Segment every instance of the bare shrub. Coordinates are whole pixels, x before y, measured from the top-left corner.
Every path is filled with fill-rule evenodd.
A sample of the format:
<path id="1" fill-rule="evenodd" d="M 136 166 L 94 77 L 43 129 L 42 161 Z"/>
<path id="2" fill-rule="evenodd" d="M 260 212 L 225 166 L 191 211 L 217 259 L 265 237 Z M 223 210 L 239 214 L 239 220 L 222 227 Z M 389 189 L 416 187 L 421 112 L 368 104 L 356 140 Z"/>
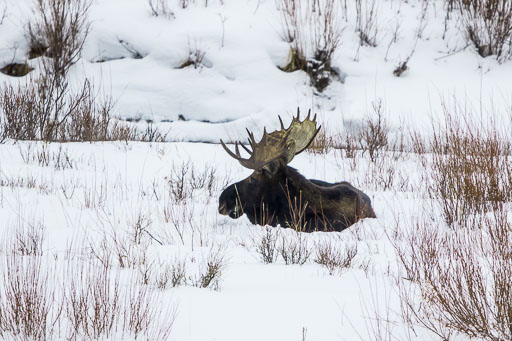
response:
<path id="1" fill-rule="evenodd" d="M 106 179 L 104 179 L 99 185 L 98 187 L 87 187 L 82 189 L 83 199 L 83 207 L 88 209 L 97 208 L 103 208 L 107 200 L 108 193 Z"/>
<path id="2" fill-rule="evenodd" d="M 72 169 L 74 166 L 73 161 L 69 154 L 67 149 L 63 149 L 62 145 L 60 145 L 57 151 L 52 153 L 51 155 L 47 154 L 39 154 L 41 158 L 38 163 L 46 163 L 49 159 L 53 163 L 55 170 L 59 170 Z M 48 155 L 48 159 L 44 159 Z M 43 146 L 47 146 L 45 143 Z"/>
<path id="3" fill-rule="evenodd" d="M 168 183 L 171 196 L 174 200 L 176 204 L 184 201 L 192 196 L 192 189 L 190 185 L 190 174 L 193 167 L 189 162 L 183 162 L 180 166 L 173 165 L 170 176 L 165 178 Z"/>
<path id="4" fill-rule="evenodd" d="M 28 26 L 28 34 L 31 41 L 31 58 L 44 53 L 47 58 L 41 59 L 42 75 L 37 79 L 30 79 L 24 84 L 20 83 L 17 87 L 5 84 L 0 87 L 0 104 L 4 117 L 0 124 L 0 141 L 9 138 L 16 140 L 75 141 L 131 140 L 140 137 L 134 129 L 111 119 L 114 103 L 111 97 L 99 100 L 94 88 L 86 78 L 79 90 L 72 90 L 67 77 L 69 70 L 79 58 L 90 27 L 87 15 L 91 2 L 87 0 L 36 0 L 36 17 Z"/>
<path id="5" fill-rule="evenodd" d="M 390 190 L 404 192 L 410 190 L 411 180 L 411 172 L 403 166 L 403 161 L 410 160 L 411 154 L 407 152 L 406 135 L 403 129 L 391 131 L 380 104 L 375 106 L 375 116 L 368 115 L 361 124 L 354 127 L 348 127 L 343 135 L 338 138 L 340 149 L 336 148 L 334 154 L 337 166 L 342 169 L 348 167 L 350 171 L 362 175 L 353 180 L 355 185 L 380 191 L 386 191 Z M 369 154 L 369 163 L 363 156 Z"/>
<path id="6" fill-rule="evenodd" d="M 123 324 L 125 330 L 136 339 L 140 336 L 145 339 L 162 340 L 168 339 L 176 316 L 176 312 L 173 308 L 164 310 L 160 309 L 162 303 L 159 296 L 147 286 L 137 287 L 131 286 L 127 293 L 127 298 L 124 303 Z"/>
<path id="7" fill-rule="evenodd" d="M 398 42 L 400 30 L 401 30 L 402 20 L 397 18 L 393 26 L 391 38 L 387 46 L 386 54 L 384 58 L 384 59 L 387 63 L 390 49 L 393 44 Z"/>
<path id="8" fill-rule="evenodd" d="M 93 86 L 86 80 L 77 94 L 70 92 L 67 82 L 62 79 L 59 91 L 54 87 L 48 88 L 47 85 L 53 83 L 50 76 L 42 76 L 41 80 L 17 86 L 7 85 L 0 87 L 0 105 L 3 110 L 4 117 L 0 128 L 2 139 L 9 138 L 16 140 L 73 141 L 135 140 L 137 135 L 134 129 L 111 119 L 111 113 L 113 109 L 113 102 L 108 99 L 104 101 L 98 101 Z"/>
<path id="9" fill-rule="evenodd" d="M 487 340 L 507 340 L 512 338 L 512 285 L 510 281 L 512 274 L 512 244 L 510 238 L 511 227 L 506 210 L 499 209 L 479 218 L 477 222 L 479 229 L 474 229 L 467 225 L 456 230 L 448 229 L 425 215 L 415 220 L 413 229 L 399 238 L 395 238 L 395 246 L 405 273 L 398 276 L 404 276 L 418 292 L 411 296 L 406 284 L 402 284 L 401 297 L 405 304 L 409 315 L 413 321 L 443 337 L 453 333 L 461 334 L 471 338 L 479 338 Z"/>
<path id="10" fill-rule="evenodd" d="M 34 86 L 24 87 L 3 86 L 0 95 L 0 105 L 2 108 L 3 114 L 3 118 L 1 122 L 2 140 L 7 138 L 20 139 L 35 139 L 38 133 L 41 129 L 38 126 L 38 121 L 35 116 L 33 108 L 34 104 L 33 99 L 37 94 Z"/>
<path id="11" fill-rule="evenodd" d="M 417 18 L 417 24 L 415 32 L 414 42 L 410 52 L 405 58 L 401 58 L 393 71 L 393 75 L 397 77 L 401 77 L 409 68 L 408 64 L 410 60 L 413 56 L 416 50 L 417 43 L 422 36 L 427 24 L 428 20 L 428 10 L 431 3 L 430 1 L 421 1 L 420 8 L 420 12 Z M 397 31 L 395 31 L 395 35 L 394 40 L 396 40 Z M 388 52 L 391 44 L 388 47 Z"/>
<path id="12" fill-rule="evenodd" d="M 163 309 L 159 301 L 159 295 L 147 286 L 140 286 L 132 278 L 121 284 L 119 271 L 113 272 L 110 267 L 93 260 L 88 263 L 81 261 L 71 263 L 67 270 L 67 276 L 65 280 L 70 282 L 64 286 L 66 293 L 66 316 L 69 323 L 68 338 L 73 340 L 80 339 L 85 336 L 92 339 L 97 339 L 122 336 L 126 333 L 134 338 L 139 337 L 160 339 L 168 336 L 174 320 L 174 312 L 170 309 Z"/>
<path id="13" fill-rule="evenodd" d="M 190 231 L 191 240 L 193 244 L 196 229 L 195 212 L 195 205 L 193 201 L 185 200 L 177 203 L 172 197 L 164 206 L 163 211 L 164 221 L 170 224 L 174 231 L 164 231 L 164 237 L 168 243 L 172 243 L 175 239 L 172 234 L 172 232 L 176 232 L 182 245 L 185 244 L 186 233 Z"/>
<path id="14" fill-rule="evenodd" d="M 456 5 L 463 32 L 464 32 L 468 41 L 473 43 L 482 57 L 486 57 L 494 54 L 499 63 L 509 60 L 512 56 L 512 3 L 507 0 L 454 0 Z"/>
<path id="15" fill-rule="evenodd" d="M 32 49 L 43 49 L 46 55 L 51 58 L 43 60 L 43 65 L 45 69 L 45 73 L 54 75 L 55 86 L 60 87 L 60 83 L 66 76 L 70 68 L 79 58 L 84 44 L 90 28 L 90 23 L 88 19 L 88 11 L 91 4 L 91 0 L 36 0 L 36 18 L 28 24 L 28 33 Z"/>
<path id="16" fill-rule="evenodd" d="M 258 240 L 254 242 L 256 250 L 260 255 L 262 261 L 267 264 L 273 263 L 276 261 L 278 254 L 278 247 L 277 242 L 279 235 L 279 233 L 267 225 L 264 229 L 265 231 L 262 237 Z"/>
<path id="17" fill-rule="evenodd" d="M 205 288 L 209 288 L 215 290 L 219 290 L 222 273 L 226 267 L 225 250 L 221 247 L 212 247 L 209 251 L 206 259 L 199 269 L 199 274 L 194 278 L 192 282 L 194 286 Z"/>
<path id="18" fill-rule="evenodd" d="M 356 14 L 356 27 L 360 41 L 360 45 L 367 45 L 373 47 L 377 47 L 377 37 L 378 29 L 377 16 L 378 8 L 376 5 L 376 0 L 355 0 Z"/>
<path id="19" fill-rule="evenodd" d="M 344 150 L 345 151 L 345 155 L 347 158 L 351 158 L 353 162 L 353 168 L 355 168 L 355 165 L 357 161 L 357 154 L 358 148 L 357 137 L 353 134 L 349 133 L 345 133 L 343 137 L 340 137 L 340 150 Z"/>
<path id="20" fill-rule="evenodd" d="M 152 121 L 150 122 L 146 122 L 146 128 L 144 131 L 135 133 L 135 131 L 133 132 L 133 136 L 137 140 L 144 142 L 165 142 L 168 132 L 164 133 L 161 132 L 156 125 L 154 125 Z M 126 138 L 122 138 L 125 139 L 126 141 Z"/>
<path id="21" fill-rule="evenodd" d="M 20 252 L 18 244 L 19 237 L 15 235 L 8 239 L 0 255 L 0 277 L 2 281 L 0 288 L 0 335 L 1 339 L 46 340 L 57 338 L 70 340 L 120 338 L 166 339 L 169 335 L 175 316 L 174 308 L 163 308 L 158 293 L 149 286 L 141 286 L 132 278 L 121 281 L 119 269 L 113 271 L 110 254 L 102 254 L 104 258 L 89 257 L 85 254 L 77 254 L 68 249 L 62 262 L 56 254 L 52 257 L 40 252 Z"/>
<path id="22" fill-rule="evenodd" d="M 45 238 L 46 226 L 39 222 L 31 222 L 24 220 L 20 217 L 18 217 L 18 221 L 14 228 L 16 229 L 15 236 L 14 251 L 20 255 L 25 256 L 43 256 L 43 243 Z"/>
<path id="23" fill-rule="evenodd" d="M 43 256 L 39 255 L 24 256 L 8 250 L 2 257 L 2 286 L 0 286 L 0 336 L 15 339 L 38 340 L 46 340 L 51 338 L 57 330 L 63 304 L 57 292 L 57 288 L 52 281 L 55 275 L 55 269 L 47 267 L 43 262 Z"/>
<path id="24" fill-rule="evenodd" d="M 363 127 L 359 135 L 359 141 L 363 154 L 367 151 L 372 162 L 375 162 L 381 151 L 385 150 L 388 145 L 388 140 L 389 128 L 384 116 L 382 101 L 372 103 L 374 116 L 372 117 L 368 116 L 363 122 Z"/>
<path id="25" fill-rule="evenodd" d="M 282 236 L 281 244 L 279 246 L 279 251 L 286 265 L 295 264 L 301 265 L 305 264 L 308 260 L 310 256 L 312 251 L 307 239 L 307 234 L 299 232 L 294 232 L 291 237 Z"/>
<path id="26" fill-rule="evenodd" d="M 216 174 L 214 167 L 207 165 L 202 169 L 197 169 L 189 160 L 178 165 L 174 164 L 171 171 L 171 174 L 165 178 L 168 184 L 170 193 L 175 203 L 182 203 L 193 196 L 195 190 L 204 190 L 208 193 L 208 197 L 212 197 L 218 189 Z"/>
<path id="27" fill-rule="evenodd" d="M 286 72 L 293 72 L 299 70 L 305 71 L 310 77 L 311 85 L 321 92 L 328 86 L 331 80 L 331 76 L 336 74 L 331 65 L 333 55 L 340 43 L 341 37 L 341 30 L 338 19 L 338 0 L 309 0 L 305 1 L 289 0 L 275 0 L 281 12 L 281 19 L 284 38 L 290 45 L 290 52 L 288 64 L 281 69 Z"/>
<path id="28" fill-rule="evenodd" d="M 223 272 L 227 265 L 225 250 L 222 246 L 217 245 L 210 248 L 205 256 L 197 266 L 197 272 L 191 274 L 185 258 L 181 259 L 177 257 L 170 263 L 165 264 L 160 270 L 155 278 L 154 282 L 159 290 L 163 290 L 170 288 L 184 285 L 188 285 L 201 288 L 207 288 L 215 290 L 219 290 Z M 192 257 L 189 259 L 193 262 L 197 262 L 196 258 Z"/>
<path id="29" fill-rule="evenodd" d="M 330 275 L 341 274 L 352 266 L 353 261 L 357 254 L 358 250 L 356 244 L 349 246 L 343 249 L 343 250 L 335 245 L 331 240 L 326 240 L 328 241 L 321 242 L 316 245 L 316 256 L 314 260 L 317 263 L 326 267 Z"/>
<path id="30" fill-rule="evenodd" d="M 0 12 L 0 25 L 2 25 L 7 15 L 7 3 L 4 1 L 1 7 Z"/>
<path id="31" fill-rule="evenodd" d="M 83 100 L 78 102 L 75 110 L 70 113 L 69 118 L 64 123 L 61 130 L 57 136 L 59 141 L 70 141 L 74 142 L 85 141 L 116 141 L 139 140 L 144 140 L 144 134 L 139 134 L 135 128 L 112 118 L 112 114 L 115 106 L 114 100 L 108 96 L 100 98 L 93 87 L 88 80 L 85 80 L 82 90 L 83 96 Z"/>
<path id="32" fill-rule="evenodd" d="M 140 210 L 139 210 L 136 215 L 133 219 L 131 223 L 131 239 L 134 244 L 140 245 L 143 241 L 143 237 L 150 233 L 148 230 L 152 223 L 151 219 L 149 214 Z"/>
<path id="33" fill-rule="evenodd" d="M 170 287 L 175 287 L 185 285 L 187 280 L 186 262 L 183 260 L 179 260 L 176 258 L 173 263 L 166 264 L 158 275 L 156 281 L 157 289 L 164 290 Z"/>
<path id="34" fill-rule="evenodd" d="M 163 17 L 167 19 L 174 19 L 175 17 L 174 11 L 171 9 L 168 3 L 168 0 L 148 0 L 148 4 L 150 8 L 151 14 L 152 16 L 159 17 Z"/>
<path id="35" fill-rule="evenodd" d="M 400 308 L 397 313 L 396 306 L 392 303 L 397 294 L 390 288 L 388 282 L 382 278 L 378 279 L 372 275 L 365 284 L 367 285 L 360 295 L 360 304 L 362 311 L 362 317 L 364 317 L 364 328 L 356 328 L 356 326 L 351 324 L 361 341 L 365 340 L 388 341 L 396 340 L 409 341 L 418 339 L 418 335 L 412 324 L 408 319 L 407 315 L 404 314 L 405 310 Z M 442 340 L 449 340 L 448 337 Z"/>
<path id="36" fill-rule="evenodd" d="M 111 278 L 111 274 L 107 266 L 103 266 L 95 267 L 93 263 L 85 267 L 83 265 L 76 268 L 77 273 L 72 273 L 70 277 L 69 292 L 67 299 L 67 312 L 68 318 L 71 322 L 72 329 L 71 333 L 75 337 L 82 335 L 86 335 L 91 338 L 98 338 L 102 336 L 113 336 L 121 311 L 120 298 L 121 300 L 119 277 Z"/>
<path id="37" fill-rule="evenodd" d="M 190 185 L 193 190 L 202 189 L 206 189 L 210 197 L 216 189 L 216 171 L 214 167 L 208 165 L 202 170 L 197 170 L 196 168 L 192 167 L 189 181 Z"/>
<path id="38" fill-rule="evenodd" d="M 106 267 L 112 267 L 112 259 L 121 268 L 144 270 L 148 266 L 148 260 L 147 251 L 149 244 L 147 241 L 142 242 L 140 239 L 134 239 L 136 231 L 131 231 L 127 232 L 119 231 L 119 227 L 113 221 L 108 221 L 107 224 L 102 226 L 105 230 L 99 243 L 95 243 L 91 242 L 88 249 L 93 257 L 98 260 Z"/>
<path id="39" fill-rule="evenodd" d="M 395 233 L 390 239 L 394 244 L 403 272 L 396 276 L 407 318 L 445 339 L 457 334 L 489 340 L 506 340 L 512 337 L 512 317 L 510 277 L 512 273 L 512 243 L 510 237 L 509 207 L 511 196 L 511 178 L 509 133 L 501 129 L 493 115 L 484 120 L 473 121 L 471 113 L 455 108 L 449 108 L 444 105 L 445 115 L 443 125 L 434 125 L 434 133 L 431 141 L 427 143 L 416 136 L 414 140 L 414 149 L 422 153 L 431 151 L 431 154 L 421 154 L 420 163 L 425 170 L 422 180 L 428 195 L 434 204 L 434 212 L 421 212 L 412 220 L 410 228 L 404 231 L 398 221 Z"/>
<path id="40" fill-rule="evenodd" d="M 464 113 L 455 108 L 453 113 L 445 104 L 445 118 L 444 127 L 435 127 L 433 138 L 429 146 L 432 153 L 432 164 L 427 163 L 424 176 L 428 194 L 433 199 L 440 205 L 444 219 L 448 225 L 459 224 L 465 225 L 477 215 L 498 209 L 512 198 L 512 172 L 510 156 L 512 149 L 507 133 L 500 130 L 496 121 L 474 123 L 471 119 L 469 113 Z"/>
<path id="41" fill-rule="evenodd" d="M 312 142 L 308 147 L 306 151 L 313 154 L 317 154 L 324 155 L 328 153 L 333 149 L 341 147 L 339 140 L 339 136 L 332 135 L 327 132 L 326 129 L 322 129 L 316 136 Z M 321 124 L 324 126 L 326 124 Z"/>

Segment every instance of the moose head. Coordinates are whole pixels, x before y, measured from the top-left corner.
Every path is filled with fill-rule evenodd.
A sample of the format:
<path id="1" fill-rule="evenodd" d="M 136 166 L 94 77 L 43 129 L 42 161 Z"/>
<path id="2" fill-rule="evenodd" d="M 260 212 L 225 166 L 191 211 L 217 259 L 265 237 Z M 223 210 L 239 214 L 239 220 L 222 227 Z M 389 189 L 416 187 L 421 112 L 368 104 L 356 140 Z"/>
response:
<path id="1" fill-rule="evenodd" d="M 236 141 L 234 153 L 220 140 L 223 147 L 229 155 L 237 160 L 243 166 L 254 171 L 249 177 L 226 188 L 221 194 L 219 200 L 219 213 L 236 219 L 245 213 L 252 224 L 292 227 L 301 231 L 332 230 L 341 231 L 362 218 L 375 217 L 369 197 L 347 182 L 331 184 L 318 180 L 309 180 L 287 165 L 295 156 L 305 150 L 315 138 L 321 127 L 317 128 L 316 115 L 311 120 L 309 111 L 307 117 L 301 122 L 299 110 L 286 130 L 280 117 L 281 129 L 270 133 L 264 132 L 260 142 L 255 142 L 254 134 L 247 130 L 249 147 Z M 243 158 L 240 153 L 239 145 L 249 154 L 249 158 Z"/>

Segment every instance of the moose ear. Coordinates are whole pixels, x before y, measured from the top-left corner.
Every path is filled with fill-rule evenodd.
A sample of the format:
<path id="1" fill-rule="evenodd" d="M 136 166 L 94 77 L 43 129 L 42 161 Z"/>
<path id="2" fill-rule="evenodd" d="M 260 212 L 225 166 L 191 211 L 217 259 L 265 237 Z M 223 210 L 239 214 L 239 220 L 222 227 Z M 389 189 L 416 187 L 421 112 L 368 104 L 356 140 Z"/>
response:
<path id="1" fill-rule="evenodd" d="M 271 178 L 276 174 L 280 166 L 280 163 L 278 159 L 275 159 L 265 164 L 261 169 L 263 175 L 270 179 Z"/>

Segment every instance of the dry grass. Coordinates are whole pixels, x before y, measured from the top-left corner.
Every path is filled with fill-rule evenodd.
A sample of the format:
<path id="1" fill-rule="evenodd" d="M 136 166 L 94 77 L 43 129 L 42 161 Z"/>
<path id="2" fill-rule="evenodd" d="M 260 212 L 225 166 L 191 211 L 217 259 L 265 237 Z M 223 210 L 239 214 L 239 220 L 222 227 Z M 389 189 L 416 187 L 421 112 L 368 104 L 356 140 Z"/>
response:
<path id="1" fill-rule="evenodd" d="M 392 190 L 396 192 L 410 191 L 410 172 L 404 168 L 402 162 L 410 160 L 411 156 L 407 153 L 406 134 L 404 128 L 391 131 L 381 100 L 372 104 L 373 110 L 362 119 L 360 124 L 356 123 L 346 127 L 344 133 L 336 136 L 332 136 L 327 139 L 328 145 L 323 150 L 333 150 L 337 166 L 345 173 L 349 172 L 356 174 L 356 178 L 351 180 L 357 187 L 382 191 Z"/>
<path id="2" fill-rule="evenodd" d="M 67 249 L 65 258 L 61 260 L 58 254 L 50 254 L 41 248 L 43 228 L 39 229 L 35 238 L 33 228 L 24 228 L 16 231 L 14 236 L 7 235 L 0 258 L 1 263 L 0 274 L 3 284 L 0 288 L 0 335 L 1 339 L 24 340 L 45 340 L 64 337 L 69 340 L 95 339 L 129 337 L 149 339 L 164 339 L 169 336 L 175 314 L 174 308 L 162 308 L 158 293 L 149 287 L 139 286 L 138 282 L 128 278 L 121 282 L 120 272 L 113 270 L 109 258 L 102 262 L 94 258 L 89 258 Z M 30 241 L 32 246 L 28 247 L 26 241 Z"/>
<path id="3" fill-rule="evenodd" d="M 511 184 L 510 144 L 508 140 L 509 134 L 489 116 L 487 120 L 473 121 L 470 114 L 454 109 L 450 110 L 445 106 L 445 119 L 442 126 L 434 125 L 434 134 L 431 141 L 427 143 L 415 137 L 415 150 L 420 153 L 424 176 L 419 190 L 425 192 L 433 203 L 432 207 L 425 207 L 411 220 L 409 229 L 403 230 L 404 223 L 397 220 L 395 234 L 390 238 L 396 250 L 403 272 L 398 274 L 396 279 L 402 304 L 404 320 L 413 328 L 418 325 L 431 331 L 443 339 L 450 339 L 457 335 L 488 340 L 507 340 L 512 338 L 512 286 L 510 280 L 512 273 L 512 248 L 510 216 Z"/>
<path id="4" fill-rule="evenodd" d="M 308 222 L 306 220 L 306 214 L 308 202 L 304 202 L 302 196 L 302 192 L 299 192 L 299 197 L 292 196 L 289 191 L 288 185 L 286 185 L 286 192 L 287 204 L 289 208 L 289 216 L 290 220 L 286 221 L 287 226 L 297 232 L 301 232 L 305 231 L 312 230 L 311 226 L 307 226 Z"/>
<path id="5" fill-rule="evenodd" d="M 58 288 L 53 282 L 56 269 L 47 267 L 43 262 L 43 256 L 39 255 L 23 256 L 15 252 L 7 252 L 2 255 L 2 280 L 3 284 L 0 290 L 0 334 L 2 338 L 42 340 L 50 338 L 56 333 L 63 308 L 62 298 L 58 295 Z"/>
<path id="6" fill-rule="evenodd" d="M 46 84 L 51 81 L 47 76 L 43 76 L 41 82 L 29 82 L 17 86 L 7 85 L 0 87 L 0 104 L 3 108 L 4 114 L 3 120 L 0 120 L 0 140 L 10 139 L 17 140 L 36 140 L 66 142 L 91 141 L 126 141 L 130 140 L 153 141 L 161 141 L 166 138 L 156 129 L 139 132 L 132 126 L 111 118 L 115 103 L 110 98 L 100 99 L 90 82 L 86 80 L 78 93 L 71 93 L 66 82 L 61 89 L 53 93 L 59 97 L 48 96 Z"/>
<path id="7" fill-rule="evenodd" d="M 428 195 L 440 205 L 444 219 L 448 225 L 460 224 L 464 226 L 470 226 L 470 221 L 478 215 L 494 210 L 499 209 L 512 198 L 512 172 L 510 155 L 512 151 L 507 132 L 502 130 L 498 123 L 491 118 L 486 122 L 475 123 L 470 118 L 471 113 L 465 113 L 456 108 L 453 114 L 446 105 L 444 126 L 434 127 L 435 131 L 431 143 L 425 147 L 420 139 L 416 141 L 415 149 L 419 152 L 426 149 L 431 151 L 432 161 L 428 162 L 429 155 L 423 153 L 424 178 Z"/>
<path id="8" fill-rule="evenodd" d="M 497 210 L 478 220 L 479 229 L 474 230 L 472 225 L 452 231 L 440 228 L 438 223 L 426 217 L 418 219 L 415 223 L 414 233 L 407 234 L 402 244 L 396 243 L 399 256 L 405 271 L 406 279 L 417 286 L 421 299 L 418 304 L 416 296 L 408 296 L 403 284 L 402 291 L 402 298 L 415 322 L 443 337 L 450 331 L 487 340 L 503 340 L 512 338 L 512 299 L 511 295 L 512 287 L 509 279 L 512 274 L 512 244 L 509 236 L 511 228 L 506 211 Z"/>
<path id="9" fill-rule="evenodd" d="M 306 150 L 306 152 L 317 155 L 323 155 L 328 154 L 331 150 L 335 149 L 339 149 L 343 147 L 340 141 L 341 137 L 337 135 L 330 134 L 326 128 L 326 124 L 322 122 L 322 129 L 316 136 L 312 142 Z"/>

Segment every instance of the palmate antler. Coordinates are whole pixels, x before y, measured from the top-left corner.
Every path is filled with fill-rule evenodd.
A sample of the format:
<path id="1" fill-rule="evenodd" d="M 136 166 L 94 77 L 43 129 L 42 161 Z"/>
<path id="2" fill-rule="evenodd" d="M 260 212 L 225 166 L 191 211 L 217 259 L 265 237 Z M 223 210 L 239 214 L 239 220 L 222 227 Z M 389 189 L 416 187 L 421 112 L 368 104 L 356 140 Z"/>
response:
<path id="1" fill-rule="evenodd" d="M 310 109 L 307 116 L 301 123 L 299 108 L 297 111 L 297 117 L 294 117 L 289 127 L 286 130 L 280 117 L 278 115 L 281 125 L 281 129 L 268 134 L 265 127 L 263 136 L 260 141 L 256 143 L 253 133 L 247 130 L 249 137 L 248 139 L 251 150 L 240 142 L 235 142 L 235 153 L 228 149 L 222 140 L 220 140 L 221 144 L 228 154 L 240 162 L 241 165 L 247 168 L 256 170 L 271 161 L 278 158 L 283 158 L 287 164 L 292 160 L 294 156 L 306 149 L 313 140 L 319 131 L 321 127 L 316 128 L 316 113 L 312 120 L 310 118 L 311 111 Z M 240 154 L 239 143 L 251 157 L 247 159 L 242 158 Z"/>

